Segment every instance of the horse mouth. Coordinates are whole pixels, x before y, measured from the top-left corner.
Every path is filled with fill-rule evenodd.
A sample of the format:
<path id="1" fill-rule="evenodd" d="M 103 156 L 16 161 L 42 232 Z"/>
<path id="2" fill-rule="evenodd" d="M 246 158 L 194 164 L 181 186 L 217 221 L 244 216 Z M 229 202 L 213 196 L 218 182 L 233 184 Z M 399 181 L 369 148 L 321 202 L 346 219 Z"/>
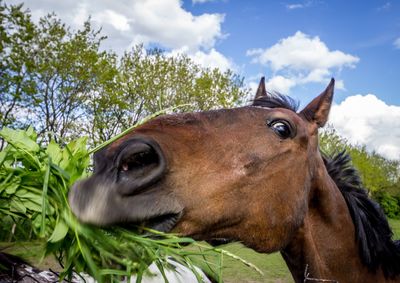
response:
<path id="1" fill-rule="evenodd" d="M 170 213 L 154 217 L 147 220 L 142 225 L 148 228 L 162 232 L 167 232 L 171 231 L 173 227 L 174 227 L 181 217 L 182 213 L 181 212 L 177 213 Z"/>
<path id="2" fill-rule="evenodd" d="M 118 226 L 120 226 L 130 230 L 133 228 L 135 231 L 139 227 L 143 227 L 165 233 L 170 232 L 175 226 L 181 217 L 182 216 L 182 212 L 174 213 L 170 212 L 172 213 L 167 213 L 162 215 L 158 215 L 150 217 L 149 218 L 139 222 L 135 222 L 123 223 Z"/>
<path id="3" fill-rule="evenodd" d="M 214 247 L 228 244 L 234 242 L 234 240 L 229 238 L 213 238 L 205 241 L 207 242 L 207 243 Z"/>

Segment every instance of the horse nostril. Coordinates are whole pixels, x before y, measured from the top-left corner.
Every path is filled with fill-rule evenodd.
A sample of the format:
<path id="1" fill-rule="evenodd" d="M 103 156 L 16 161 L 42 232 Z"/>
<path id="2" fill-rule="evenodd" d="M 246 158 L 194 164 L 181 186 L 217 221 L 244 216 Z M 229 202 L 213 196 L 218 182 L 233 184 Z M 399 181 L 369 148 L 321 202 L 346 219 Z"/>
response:
<path id="1" fill-rule="evenodd" d="M 122 195 L 129 195 L 135 193 L 140 189 L 152 185 L 162 177 L 166 167 L 164 156 L 158 144 L 153 140 L 142 138 L 137 138 L 138 137 L 129 141 L 118 157 L 118 180 L 120 183 L 118 190 Z"/>

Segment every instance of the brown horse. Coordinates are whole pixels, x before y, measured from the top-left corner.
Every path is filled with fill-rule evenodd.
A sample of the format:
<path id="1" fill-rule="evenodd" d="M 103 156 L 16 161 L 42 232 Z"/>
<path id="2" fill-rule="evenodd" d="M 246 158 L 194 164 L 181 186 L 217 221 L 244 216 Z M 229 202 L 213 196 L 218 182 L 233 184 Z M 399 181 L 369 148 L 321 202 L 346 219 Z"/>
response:
<path id="1" fill-rule="evenodd" d="M 320 153 L 318 143 L 318 129 L 327 122 L 333 96 L 334 79 L 327 88 L 301 111 L 297 112 L 295 103 L 288 97 L 266 93 L 263 78 L 252 106 L 203 112 L 158 116 L 97 153 L 94 158 L 95 165 L 94 174 L 89 178 L 75 184 L 70 193 L 70 204 L 76 216 L 84 222 L 100 225 L 123 223 L 141 223 L 162 231 L 172 231 L 201 240 L 226 239 L 243 242 L 247 246 L 259 252 L 270 253 L 276 251 L 281 252 L 296 282 L 307 281 L 305 271 L 312 277 L 341 282 L 400 282 L 400 244 L 391 239 L 392 233 L 382 212 L 376 203 L 369 199 L 355 170 L 351 167 L 349 158 L 343 153 L 329 158 Z"/>

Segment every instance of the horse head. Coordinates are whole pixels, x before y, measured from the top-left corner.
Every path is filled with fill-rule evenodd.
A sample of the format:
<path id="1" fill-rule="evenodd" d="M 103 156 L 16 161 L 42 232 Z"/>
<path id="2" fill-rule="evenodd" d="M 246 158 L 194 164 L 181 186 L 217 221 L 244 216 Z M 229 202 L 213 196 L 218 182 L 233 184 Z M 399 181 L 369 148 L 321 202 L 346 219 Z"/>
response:
<path id="1" fill-rule="evenodd" d="M 264 252 L 276 251 L 285 246 L 302 223 L 307 210 L 312 180 L 318 164 L 322 162 L 318 149 L 317 129 L 326 123 L 332 99 L 334 81 L 316 98 L 300 112 L 296 114 L 294 102 L 281 96 L 273 96 L 267 93 L 262 78 L 253 105 L 239 108 L 169 115 L 158 117 L 143 125 L 94 155 L 94 174 L 87 179 L 76 183 L 69 195 L 72 211 L 84 222 L 100 225 L 123 223 L 144 223 L 150 227 L 164 231 L 171 231 L 199 239 L 225 238 L 242 241 L 249 246 Z"/>
<path id="2" fill-rule="evenodd" d="M 94 155 L 94 172 L 88 179 L 77 182 L 72 188 L 69 197 L 71 209 L 81 221 L 101 226 L 117 224 L 139 224 L 166 232 L 173 232 L 200 240 L 226 239 L 242 243 L 260 252 L 281 251 L 296 282 L 304 282 L 306 272 L 320 278 L 329 278 L 342 282 L 382 282 L 387 279 L 393 279 L 400 274 L 400 244 L 391 240 L 392 233 L 382 212 L 363 189 L 355 170 L 348 167 L 349 159 L 341 155 L 330 161 L 321 153 L 318 144 L 318 129 L 324 126 L 327 121 L 333 98 L 334 80 L 302 110 L 298 112 L 296 102 L 285 96 L 267 93 L 263 77 L 252 105 L 237 108 L 160 116 L 149 121 L 112 143 Z"/>

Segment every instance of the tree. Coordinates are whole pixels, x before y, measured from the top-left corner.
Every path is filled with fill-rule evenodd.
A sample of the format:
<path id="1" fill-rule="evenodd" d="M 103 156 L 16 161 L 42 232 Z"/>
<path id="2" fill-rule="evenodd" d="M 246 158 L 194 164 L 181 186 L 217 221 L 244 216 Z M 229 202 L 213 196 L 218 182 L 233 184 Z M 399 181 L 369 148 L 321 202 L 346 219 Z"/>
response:
<path id="1" fill-rule="evenodd" d="M 102 71 L 99 67 L 106 56 L 106 52 L 99 52 L 99 45 L 104 38 L 99 35 L 99 31 L 94 31 L 88 21 L 84 23 L 84 28 L 73 33 L 52 13 L 40 19 L 38 26 L 38 35 L 35 39 L 35 64 L 36 68 L 32 75 L 36 84 L 36 92 L 29 98 L 29 105 L 32 110 L 32 117 L 36 122 L 35 127 L 41 135 L 47 132 L 55 133 L 54 138 L 70 138 L 79 135 L 80 131 L 77 127 L 77 121 L 86 115 L 83 105 L 91 91 L 98 82 L 98 77 Z M 52 135 L 48 134 L 50 140 Z"/>
<path id="2" fill-rule="evenodd" d="M 338 134 L 333 128 L 329 128 L 328 130 L 321 133 L 320 138 L 320 144 L 323 151 L 330 154 L 339 152 L 345 150 L 350 154 L 353 164 L 358 170 L 364 185 L 370 192 L 374 192 L 385 189 L 393 185 L 400 178 L 399 163 L 398 161 L 387 159 L 375 152 L 369 152 L 365 145 L 356 145 L 352 144 Z"/>
<path id="3" fill-rule="evenodd" d="M 207 69 L 196 64 L 185 55 L 169 56 L 159 49 L 145 50 L 140 44 L 119 58 L 113 51 L 100 51 L 100 45 L 104 38 L 99 30 L 93 30 L 88 19 L 81 30 L 73 31 L 52 13 L 42 17 L 37 25 L 32 22 L 28 11 L 22 11 L 22 6 L 7 6 L 0 3 L 1 22 L 0 29 L 2 38 L 0 54 L 2 61 L 0 72 L 1 107 L 0 126 L 24 127 L 31 123 L 37 132 L 47 141 L 53 139 L 66 141 L 82 134 L 89 135 L 92 145 L 108 139 L 150 114 L 168 107 L 191 103 L 178 111 L 197 110 L 205 110 L 221 107 L 229 107 L 239 103 L 241 97 L 246 97 L 248 92 L 243 86 L 243 79 L 230 71 L 222 72 L 217 69 Z"/>
<path id="4" fill-rule="evenodd" d="M 320 134 L 320 144 L 323 151 L 329 154 L 340 152 L 345 150 L 350 154 L 353 164 L 358 171 L 363 182 L 364 187 L 368 190 L 371 196 L 381 205 L 387 216 L 392 217 L 400 217 L 400 165 L 399 161 L 386 159 L 375 152 L 370 152 L 367 150 L 365 145 L 354 145 L 350 143 L 342 137 L 332 128 L 325 131 Z"/>
<path id="5" fill-rule="evenodd" d="M 35 81 L 29 76 L 34 66 L 33 59 L 34 55 L 32 51 L 32 42 L 37 33 L 36 27 L 32 22 L 29 14 L 22 11 L 22 5 L 12 6 L 8 6 L 0 2 L 0 128 L 9 125 L 21 125 L 22 119 L 17 120 L 24 117 L 17 117 L 25 108 L 26 97 L 32 95 L 35 91 Z M 0 149 L 3 149 L 3 141 L 1 141 Z"/>
<path id="6" fill-rule="evenodd" d="M 133 48 L 130 52 L 126 52 L 119 60 L 116 73 L 114 68 L 105 69 L 105 73 L 109 75 L 108 79 L 103 79 L 87 102 L 88 110 L 91 115 L 92 127 L 87 128 L 87 133 L 95 142 L 101 142 L 110 138 L 127 127 L 131 126 L 146 116 L 161 110 L 174 106 L 186 104 L 191 104 L 176 111 L 205 110 L 223 107 L 231 107 L 240 103 L 240 99 L 247 96 L 249 90 L 243 88 L 243 79 L 236 75 L 231 71 L 222 72 L 217 69 L 202 68 L 185 55 L 169 56 L 158 49 L 146 50 L 139 44 Z M 116 74 L 115 81 L 112 77 Z"/>
<path id="7" fill-rule="evenodd" d="M 97 66 L 98 70 L 97 82 L 85 98 L 84 109 L 85 116 L 80 121 L 77 130 L 89 137 L 90 143 L 94 145 L 109 139 L 119 133 L 124 128 L 125 122 L 126 102 L 123 101 L 122 93 L 120 88 L 117 83 L 118 72 L 117 67 L 117 56 L 111 53 L 106 55 L 98 62 Z"/>
<path id="8" fill-rule="evenodd" d="M 0 43 L 0 57 L 1 61 L 0 70 L 0 127 L 8 126 L 20 128 L 32 124 L 40 135 L 48 140 L 53 139 L 69 139 L 81 134 L 78 121 L 86 116 L 84 104 L 88 96 L 97 85 L 103 71 L 102 67 L 107 63 L 110 56 L 105 52 L 99 51 L 99 47 L 104 37 L 100 35 L 100 31 L 93 30 L 89 21 L 85 22 L 82 29 L 73 32 L 53 14 L 42 17 L 37 25 L 31 21 L 29 11 L 22 11 L 22 5 L 14 6 L 8 6 L 0 2 L 0 14 L 1 18 L 0 29 L 1 38 Z"/>

